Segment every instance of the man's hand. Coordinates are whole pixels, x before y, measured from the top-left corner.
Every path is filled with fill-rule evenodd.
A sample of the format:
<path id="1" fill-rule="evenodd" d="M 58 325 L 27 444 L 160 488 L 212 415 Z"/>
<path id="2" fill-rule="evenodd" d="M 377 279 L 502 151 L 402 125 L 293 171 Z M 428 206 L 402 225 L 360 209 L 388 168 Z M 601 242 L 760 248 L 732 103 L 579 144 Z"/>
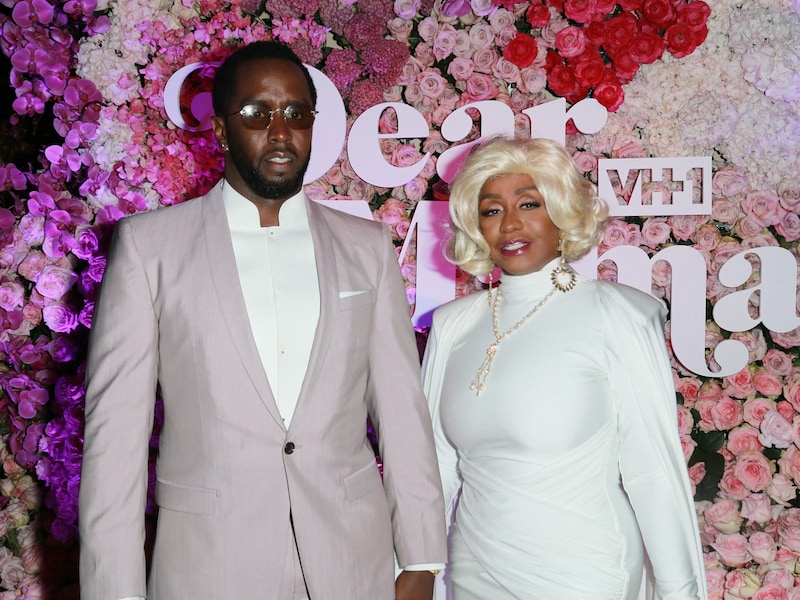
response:
<path id="1" fill-rule="evenodd" d="M 396 600 L 432 600 L 434 587 L 435 576 L 428 571 L 404 571 L 396 578 Z"/>

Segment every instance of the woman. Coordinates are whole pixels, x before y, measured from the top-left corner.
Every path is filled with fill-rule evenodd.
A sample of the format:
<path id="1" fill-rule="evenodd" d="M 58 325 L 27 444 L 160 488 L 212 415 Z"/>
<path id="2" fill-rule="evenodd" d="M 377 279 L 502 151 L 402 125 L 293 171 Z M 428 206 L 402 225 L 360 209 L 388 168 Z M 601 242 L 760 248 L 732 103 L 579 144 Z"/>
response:
<path id="1" fill-rule="evenodd" d="M 436 310 L 423 366 L 425 387 L 430 401 L 449 522 L 451 551 L 448 568 L 453 600 L 629 600 L 638 597 L 646 554 L 652 564 L 657 596 L 664 599 L 706 599 L 703 561 L 692 497 L 677 431 L 675 396 L 663 332 L 664 307 L 657 299 L 621 284 L 584 279 L 565 263 L 583 257 L 598 241 L 607 210 L 561 146 L 551 141 L 495 139 L 474 150 L 451 187 L 450 210 L 454 231 L 450 260 L 473 275 L 488 275 L 496 265 L 503 271 L 501 285 L 456 300 Z"/>

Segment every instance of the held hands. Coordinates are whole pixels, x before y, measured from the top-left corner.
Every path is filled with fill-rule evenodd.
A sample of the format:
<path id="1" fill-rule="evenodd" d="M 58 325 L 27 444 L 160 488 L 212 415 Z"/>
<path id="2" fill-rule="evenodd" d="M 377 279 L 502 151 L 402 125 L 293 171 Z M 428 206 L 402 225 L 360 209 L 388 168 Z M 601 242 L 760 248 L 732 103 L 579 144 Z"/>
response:
<path id="1" fill-rule="evenodd" d="M 397 577 L 395 586 L 396 594 L 396 600 L 432 600 L 433 594 L 435 577 L 431 572 L 423 570 L 424 571 L 404 571 Z"/>

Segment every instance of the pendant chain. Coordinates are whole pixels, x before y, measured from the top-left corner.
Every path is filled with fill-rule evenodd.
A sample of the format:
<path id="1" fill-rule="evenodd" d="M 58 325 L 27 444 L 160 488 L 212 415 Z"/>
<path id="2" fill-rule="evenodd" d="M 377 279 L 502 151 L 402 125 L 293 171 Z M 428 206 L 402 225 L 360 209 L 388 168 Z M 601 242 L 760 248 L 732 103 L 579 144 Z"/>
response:
<path id="1" fill-rule="evenodd" d="M 554 287 L 524 316 L 515 324 L 504 332 L 500 334 L 498 310 L 502 292 L 498 289 L 494 294 L 491 285 L 491 279 L 487 297 L 492 316 L 492 322 L 495 341 L 487 347 L 486 356 L 470 385 L 470 389 L 475 391 L 478 397 L 484 389 L 495 356 L 500 343 L 527 322 L 557 291 L 568 292 L 574 287 L 576 278 L 575 273 L 572 269 L 561 264 L 551 275 Z M 560 281 L 564 277 L 568 278 L 566 282 Z"/>

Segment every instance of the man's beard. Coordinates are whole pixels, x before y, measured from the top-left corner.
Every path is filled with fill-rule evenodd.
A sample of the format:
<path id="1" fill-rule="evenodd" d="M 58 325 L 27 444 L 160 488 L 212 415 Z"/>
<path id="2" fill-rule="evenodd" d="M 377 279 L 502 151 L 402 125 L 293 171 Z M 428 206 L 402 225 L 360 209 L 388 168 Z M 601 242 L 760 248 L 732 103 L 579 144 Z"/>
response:
<path id="1" fill-rule="evenodd" d="M 282 200 L 290 197 L 301 189 L 304 176 L 309 164 L 310 156 L 304 162 L 292 178 L 273 181 L 268 180 L 250 163 L 245 155 L 239 150 L 230 149 L 230 155 L 231 159 L 245 184 L 259 197 L 271 200 Z"/>

